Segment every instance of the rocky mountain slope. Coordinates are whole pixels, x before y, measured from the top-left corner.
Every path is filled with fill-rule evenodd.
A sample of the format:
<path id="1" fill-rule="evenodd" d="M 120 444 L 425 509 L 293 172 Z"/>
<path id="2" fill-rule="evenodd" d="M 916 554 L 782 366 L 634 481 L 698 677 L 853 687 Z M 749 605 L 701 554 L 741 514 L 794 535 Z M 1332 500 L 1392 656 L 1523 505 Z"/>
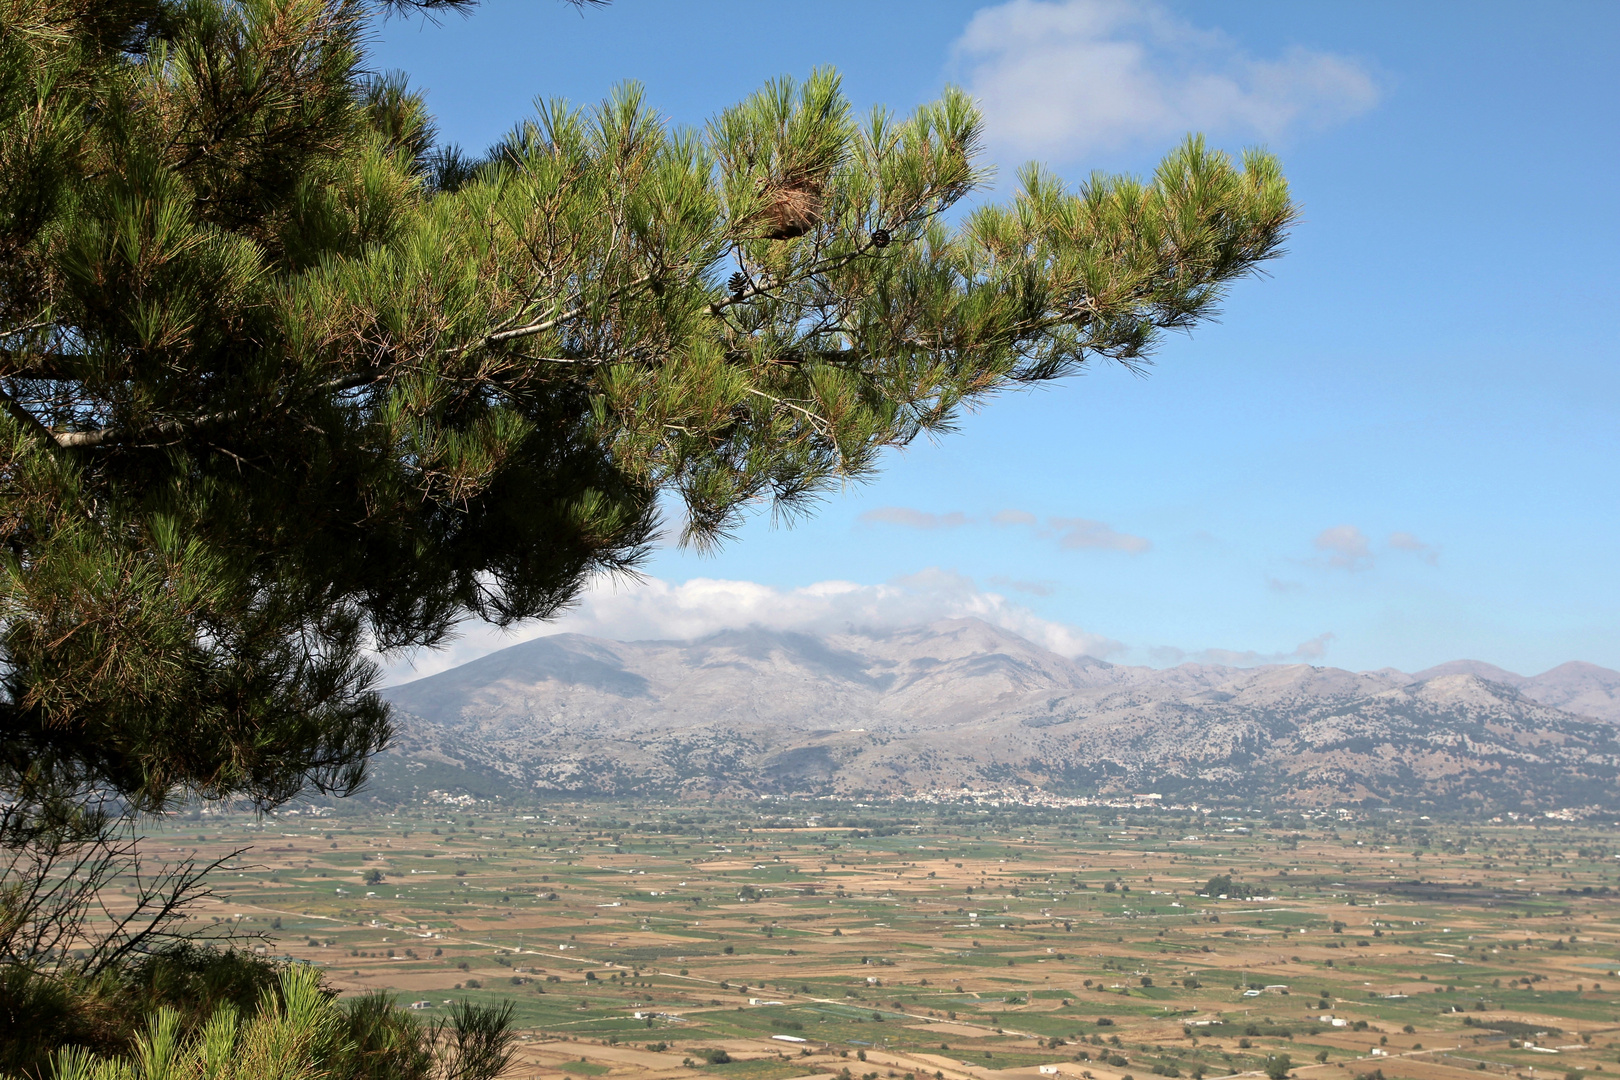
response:
<path id="1" fill-rule="evenodd" d="M 1532 700 L 1582 716 L 1620 724 L 1620 673 L 1584 662 L 1568 662 L 1536 676 L 1527 678 L 1491 665 L 1473 661 L 1454 661 L 1410 676 L 1416 682 L 1442 675 L 1461 673 L 1476 675 L 1483 679 L 1512 687 Z"/>
<path id="2" fill-rule="evenodd" d="M 1031 785 L 1069 794 L 1160 792 L 1168 799 L 1341 805 L 1350 802 L 1505 808 L 1620 804 L 1620 674 L 1587 664 L 1567 664 L 1530 679 L 1466 660 L 1413 675 L 1288 665 L 1243 669 L 1191 664 L 1160 670 L 1065 658 L 978 620 L 953 620 L 893 633 L 813 636 L 754 630 L 724 632 L 695 642 L 618 642 L 565 634 L 530 641 L 386 692 L 398 710 L 401 738 L 379 764 L 378 789 L 400 793 L 457 787 L 476 792 L 893 794 L 962 787 Z"/>

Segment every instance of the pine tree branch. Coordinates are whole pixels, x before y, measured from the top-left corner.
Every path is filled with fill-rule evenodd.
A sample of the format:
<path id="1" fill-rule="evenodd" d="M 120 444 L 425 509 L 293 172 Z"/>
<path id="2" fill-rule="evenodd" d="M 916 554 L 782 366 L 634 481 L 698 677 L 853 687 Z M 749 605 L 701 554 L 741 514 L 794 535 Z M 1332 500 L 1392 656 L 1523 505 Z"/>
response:
<path id="1" fill-rule="evenodd" d="M 183 435 L 196 428 L 210 423 L 233 420 L 239 418 L 239 410 L 180 420 L 165 421 L 140 428 L 110 427 L 80 431 L 53 432 L 52 437 L 58 446 L 65 449 L 92 448 L 141 440 L 165 439 Z"/>
<path id="2" fill-rule="evenodd" d="M 583 366 L 603 366 L 615 363 L 614 360 L 598 358 L 575 358 L 536 356 L 528 354 L 518 354 L 520 359 L 535 363 L 544 363 Z"/>
<path id="3" fill-rule="evenodd" d="M 45 319 L 32 324 L 0 330 L 0 338 L 5 338 L 33 332 L 54 325 L 55 319 Z"/>
<path id="4" fill-rule="evenodd" d="M 486 346 L 544 333 L 584 315 L 587 307 L 580 304 L 551 318 L 527 325 L 493 333 L 482 339 Z M 817 263 L 776 284 L 781 286 L 832 271 L 864 255 L 877 246 L 869 238 L 854 250 L 843 255 Z M 739 293 L 711 303 L 708 308 L 711 315 L 718 315 L 728 307 L 757 296 L 768 295 L 764 288 L 750 282 L 750 287 Z M 621 298 L 632 290 L 650 283 L 654 276 L 649 274 L 636 279 L 612 291 L 608 297 L 609 301 Z"/>
<path id="5" fill-rule="evenodd" d="M 543 333 L 582 316 L 587 308 L 581 304 L 550 319 L 528 325 L 490 334 L 483 339 L 483 345 L 492 345 L 519 338 L 532 336 Z M 653 279 L 653 275 L 644 275 L 639 278 L 613 290 L 608 297 L 609 301 L 619 299 L 631 290 L 647 284 Z"/>
<path id="6" fill-rule="evenodd" d="M 5 397 L 8 412 L 14 407 L 31 420 L 46 437 L 57 446 L 64 449 L 95 448 L 109 445 L 156 440 L 172 440 L 203 427 L 244 419 L 245 410 L 237 409 L 160 422 L 140 427 L 115 426 L 89 430 L 57 432 L 47 428 L 12 399 Z M 351 374 L 330 380 L 317 386 L 317 393 L 339 392 L 372 384 L 384 378 L 381 372 Z"/>
<path id="7" fill-rule="evenodd" d="M 790 401 L 779 398 L 754 388 L 745 388 L 745 392 L 760 397 L 787 408 L 800 413 L 809 419 L 818 432 L 828 438 L 832 438 L 832 425 L 827 419 Z"/>
<path id="8" fill-rule="evenodd" d="M 41 440 L 52 445 L 59 445 L 55 435 L 35 416 L 5 390 L 0 388 L 0 405 L 12 416 L 32 431 Z"/>
<path id="9" fill-rule="evenodd" d="M 814 264 L 801 270 L 789 277 L 775 283 L 778 287 L 795 283 L 840 268 L 872 250 L 878 245 L 869 239 L 852 251 L 838 257 Z M 749 284 L 744 290 L 710 304 L 708 312 L 717 317 L 727 308 L 758 296 L 769 295 L 763 287 L 750 280 Z"/>
<path id="10" fill-rule="evenodd" d="M 97 890 L 96 898 L 104 919 L 111 924 L 80 967 L 87 975 L 94 976 L 118 965 L 125 957 L 149 950 L 155 943 L 165 940 L 184 939 L 195 935 L 174 932 L 170 928 L 185 918 L 185 910 L 212 896 L 213 892 L 206 882 L 210 874 L 252 848 L 241 846 L 203 865 L 189 860 L 162 868 L 154 879 L 143 880 L 139 853 L 133 842 L 123 854 L 125 861 L 119 873 L 133 881 L 136 897 L 130 909 L 122 916 L 109 909 L 103 897 L 105 890 Z"/>

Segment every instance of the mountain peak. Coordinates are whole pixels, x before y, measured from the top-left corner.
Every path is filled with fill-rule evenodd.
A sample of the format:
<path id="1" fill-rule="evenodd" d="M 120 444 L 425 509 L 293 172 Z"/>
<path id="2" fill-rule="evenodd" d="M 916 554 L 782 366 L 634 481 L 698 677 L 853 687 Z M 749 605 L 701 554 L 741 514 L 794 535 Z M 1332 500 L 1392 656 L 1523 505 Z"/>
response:
<path id="1" fill-rule="evenodd" d="M 1419 682 L 1443 676 L 1459 674 L 1473 675 L 1486 680 L 1514 687 L 1518 687 L 1527 681 L 1525 677 L 1485 662 L 1465 659 L 1444 663 L 1413 674 L 1412 678 Z"/>
<path id="2" fill-rule="evenodd" d="M 1580 715 L 1602 719 L 1620 725 L 1620 673 L 1597 665 L 1579 661 L 1570 661 L 1525 681 L 1523 692 L 1536 701 Z"/>
<path id="3" fill-rule="evenodd" d="M 1607 684 L 1620 684 L 1620 672 L 1583 661 L 1568 661 L 1534 677 L 1531 681 L 1539 682 L 1554 679 L 1587 679 Z"/>

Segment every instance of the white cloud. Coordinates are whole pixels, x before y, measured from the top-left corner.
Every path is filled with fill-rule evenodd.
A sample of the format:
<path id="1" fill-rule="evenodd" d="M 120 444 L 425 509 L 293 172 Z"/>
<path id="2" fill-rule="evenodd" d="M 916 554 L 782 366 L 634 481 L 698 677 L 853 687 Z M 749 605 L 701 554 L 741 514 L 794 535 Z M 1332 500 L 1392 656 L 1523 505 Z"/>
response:
<path id="1" fill-rule="evenodd" d="M 889 506 L 866 511 L 859 516 L 860 522 L 868 524 L 886 524 L 925 530 L 960 527 L 972 521 L 965 513 L 955 511 L 942 514 L 938 514 L 905 507 Z"/>
<path id="2" fill-rule="evenodd" d="M 1325 556 L 1326 565 L 1337 568 L 1358 571 L 1371 569 L 1375 562 L 1372 541 L 1364 532 L 1355 526 L 1346 524 L 1325 529 L 1316 536 L 1313 542 L 1315 548 Z M 1389 534 L 1384 545 L 1387 550 L 1403 552 L 1414 555 L 1431 565 L 1437 565 L 1439 558 L 1439 548 L 1422 540 L 1410 532 L 1396 531 Z"/>
<path id="3" fill-rule="evenodd" d="M 1309 661 L 1321 659 L 1325 654 L 1328 645 L 1336 636 L 1330 632 L 1321 634 L 1297 646 L 1293 654 L 1297 658 Z"/>
<path id="4" fill-rule="evenodd" d="M 1045 536 L 1058 535 L 1058 546 L 1064 550 L 1117 550 L 1137 554 L 1151 550 L 1153 544 L 1145 538 L 1118 531 L 1106 523 L 1092 519 L 1051 516 L 1047 518 L 1045 526 L 1036 528 L 1035 534 Z M 1016 509 L 1003 509 L 989 518 L 993 523 L 1006 526 L 1036 526 L 1038 519 L 1034 513 Z"/>
<path id="5" fill-rule="evenodd" d="M 1013 152 L 1061 159 L 1145 142 L 1164 143 L 1190 131 L 1274 140 L 1297 128 L 1325 126 L 1365 112 L 1376 104 L 1381 93 L 1373 76 L 1353 59 L 1295 46 L 1272 58 L 1255 57 L 1223 32 L 1199 28 L 1146 0 L 1015 0 L 977 11 L 953 49 L 968 88 L 984 109 L 990 142 Z"/>
<path id="6" fill-rule="evenodd" d="M 1146 538 L 1118 531 L 1105 523 L 1089 519 L 1052 517 L 1048 519 L 1048 525 L 1059 532 L 1059 547 L 1065 550 L 1098 549 L 1123 551 L 1133 554 L 1140 554 L 1151 550 L 1152 544 Z"/>
<path id="7" fill-rule="evenodd" d="M 1386 544 L 1392 549 L 1410 553 L 1416 555 L 1431 565 L 1437 565 L 1439 557 L 1439 549 L 1435 546 L 1422 541 L 1411 532 L 1397 531 L 1390 534 Z"/>
<path id="8" fill-rule="evenodd" d="M 1175 664 L 1190 662 L 1239 667 L 1276 663 L 1314 663 L 1324 657 L 1329 643 L 1336 637 L 1331 633 L 1323 633 L 1298 645 L 1292 651 L 1267 653 L 1250 650 L 1241 651 L 1221 648 L 1209 648 L 1190 652 L 1174 647 L 1161 647 L 1151 650 L 1152 658 L 1160 663 Z"/>
<path id="9" fill-rule="evenodd" d="M 1058 547 L 1064 550 L 1114 550 L 1137 554 L 1151 550 L 1153 544 L 1145 538 L 1122 532 L 1103 522 L 1085 518 L 1047 517 L 1045 526 L 1038 526 L 1038 516 L 1028 510 L 1004 509 L 988 517 L 989 523 L 1002 526 L 1032 526 L 1037 536 L 1058 536 Z M 907 507 L 887 506 L 862 512 L 858 520 L 863 524 L 880 524 L 923 530 L 953 529 L 985 520 L 957 511 L 937 513 Z"/>
<path id="10" fill-rule="evenodd" d="M 1050 581 L 1030 581 L 1013 579 L 1005 575 L 994 575 L 987 579 L 991 585 L 1037 596 L 1044 597 L 1055 594 L 1057 590 L 1057 585 Z"/>
<path id="11" fill-rule="evenodd" d="M 1314 540 L 1315 548 L 1326 555 L 1329 566 L 1352 570 L 1362 570 L 1370 568 L 1373 562 L 1369 538 L 1357 527 L 1350 525 L 1342 525 L 1324 529 Z"/>
<path id="12" fill-rule="evenodd" d="M 1124 651 L 1120 642 L 1042 617 L 997 592 L 981 590 L 971 578 L 948 571 L 932 569 L 876 585 L 830 580 L 791 590 L 753 582 L 702 578 L 676 583 L 654 578 L 637 583 L 601 581 L 588 592 L 577 607 L 558 620 L 503 632 L 484 624 L 467 624 L 461 637 L 446 648 L 392 664 L 386 680 L 392 684 L 436 673 L 504 647 L 549 634 L 572 632 L 620 640 L 695 639 L 725 629 L 759 625 L 774 630 L 828 633 L 859 629 L 886 630 L 914 626 L 945 618 L 976 617 L 1005 628 L 1064 656 L 1108 656 Z"/>
<path id="13" fill-rule="evenodd" d="M 391 685 L 431 675 L 526 640 L 567 632 L 618 640 L 692 640 L 724 630 L 756 626 L 774 630 L 824 634 L 861 630 L 882 631 L 912 627 L 947 618 L 975 617 L 1008 630 L 1066 657 L 1085 655 L 1122 661 L 1132 653 L 1158 666 L 1194 662 L 1234 666 L 1321 661 L 1334 635 L 1326 632 L 1289 650 L 1269 653 L 1218 648 L 1187 650 L 1171 646 L 1136 651 L 1111 638 L 1043 617 L 993 589 L 982 589 L 969 576 L 933 568 L 877 585 L 831 580 L 789 590 L 750 581 L 698 578 L 679 583 L 653 578 L 637 582 L 600 580 L 571 612 L 552 622 L 530 623 L 507 632 L 479 622 L 465 625 L 459 638 L 443 649 L 391 660 L 384 681 Z M 1044 595 L 1051 591 L 1049 583 L 990 578 L 992 586 Z"/>

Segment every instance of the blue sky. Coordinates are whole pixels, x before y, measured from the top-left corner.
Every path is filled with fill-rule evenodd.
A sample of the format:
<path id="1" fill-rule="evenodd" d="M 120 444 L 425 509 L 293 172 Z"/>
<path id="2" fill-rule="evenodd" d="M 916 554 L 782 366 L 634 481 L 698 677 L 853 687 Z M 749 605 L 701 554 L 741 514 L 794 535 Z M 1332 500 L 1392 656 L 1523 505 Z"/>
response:
<path id="1" fill-rule="evenodd" d="M 672 121 L 696 125 L 774 76 L 837 66 L 855 104 L 911 108 L 956 81 L 985 103 L 993 161 L 1004 178 L 1032 158 L 1075 180 L 1094 170 L 1144 173 L 1188 129 L 1232 150 L 1262 143 L 1280 155 L 1305 215 L 1271 277 L 1234 288 L 1220 321 L 1165 343 L 1148 378 L 1104 367 L 1056 386 L 1000 398 L 947 439 L 895 455 L 879 480 L 828 499 L 814 519 L 786 530 L 759 519 L 716 557 L 660 550 L 642 586 L 602 583 L 569 618 L 520 635 L 567 629 L 619 637 L 688 636 L 748 623 L 818 631 L 976 613 L 1058 649 L 1128 663 L 1305 661 L 1366 670 L 1476 657 L 1528 675 L 1574 658 L 1620 669 L 1620 374 L 1613 328 L 1619 295 L 1620 6 L 1608 4 L 1117 4 L 1107 0 L 736 2 L 629 0 L 582 12 L 551 0 L 490 0 L 469 19 L 382 24 L 372 62 L 405 70 L 426 93 L 446 139 L 481 149 L 550 95 L 588 104 L 634 78 Z M 473 627 L 450 652 L 415 659 L 419 674 L 509 641 Z"/>

